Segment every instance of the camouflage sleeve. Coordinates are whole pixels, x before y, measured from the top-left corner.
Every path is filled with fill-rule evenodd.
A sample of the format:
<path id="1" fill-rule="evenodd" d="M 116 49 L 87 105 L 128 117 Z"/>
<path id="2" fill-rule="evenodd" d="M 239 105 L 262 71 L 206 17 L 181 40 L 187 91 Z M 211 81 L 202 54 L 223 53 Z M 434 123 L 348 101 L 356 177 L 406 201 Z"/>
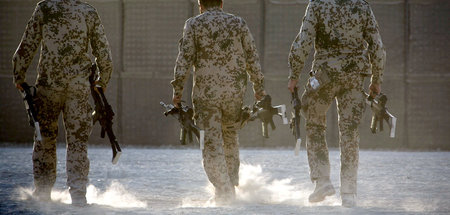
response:
<path id="1" fill-rule="evenodd" d="M 247 25 L 244 20 L 242 20 L 243 28 L 242 40 L 242 44 L 245 56 L 246 62 L 246 70 L 250 77 L 250 80 L 253 84 L 253 90 L 255 94 L 261 95 L 264 90 L 264 77 L 262 73 L 260 64 L 259 57 L 255 43 L 251 33 Z"/>
<path id="2" fill-rule="evenodd" d="M 176 64 L 174 70 L 174 80 L 171 81 L 171 85 L 173 86 L 173 95 L 181 98 L 182 96 L 184 85 L 186 81 L 189 76 L 190 71 L 194 62 L 196 49 L 195 49 L 194 32 L 192 28 L 191 19 L 188 19 L 185 24 L 182 37 L 179 42 L 179 52 L 176 60 Z"/>
<path id="3" fill-rule="evenodd" d="M 35 10 L 32 16 L 28 22 L 20 43 L 14 55 L 12 60 L 13 68 L 13 73 L 14 77 L 13 80 L 14 84 L 20 84 L 25 82 L 25 75 L 28 68 L 31 63 L 34 56 L 40 44 L 42 38 L 41 29 L 42 12 L 38 4 L 35 9 Z"/>
<path id="4" fill-rule="evenodd" d="M 106 87 L 110 79 L 113 69 L 112 55 L 111 54 L 110 46 L 104 31 L 104 27 L 101 22 L 100 18 L 96 10 L 94 9 L 88 14 L 90 14 L 88 22 L 90 23 L 89 30 L 89 36 L 90 42 L 92 49 L 92 53 L 95 57 L 96 64 L 98 65 L 99 71 L 99 76 L 98 80 L 101 87 Z"/>
<path id="5" fill-rule="evenodd" d="M 314 15 L 312 3 L 310 2 L 307 7 L 305 15 L 303 18 L 302 24 L 299 32 L 291 46 L 288 62 L 289 70 L 290 70 L 289 79 L 298 80 L 300 77 L 301 70 L 303 69 L 305 62 L 313 45 L 314 39 L 316 34 L 315 29 L 316 19 Z"/>
<path id="6" fill-rule="evenodd" d="M 383 74 L 385 63 L 386 54 L 385 49 L 383 45 L 379 31 L 378 25 L 372 10 L 371 10 L 369 6 L 368 11 L 368 15 L 367 26 L 364 32 L 364 38 L 368 43 L 368 50 L 369 54 L 370 62 L 372 66 L 372 73 L 371 82 L 377 84 L 381 84 L 383 80 Z"/>

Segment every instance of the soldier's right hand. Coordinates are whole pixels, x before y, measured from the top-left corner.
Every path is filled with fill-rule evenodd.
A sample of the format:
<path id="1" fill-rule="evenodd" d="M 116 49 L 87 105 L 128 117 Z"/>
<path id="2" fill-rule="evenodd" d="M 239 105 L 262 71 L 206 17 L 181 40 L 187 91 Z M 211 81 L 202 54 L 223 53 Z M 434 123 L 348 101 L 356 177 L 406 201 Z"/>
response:
<path id="1" fill-rule="evenodd" d="M 20 84 L 16 84 L 16 88 L 21 91 L 23 91 L 24 90 L 22 86 Z"/>
<path id="2" fill-rule="evenodd" d="M 369 87 L 370 92 L 370 96 L 373 98 L 374 98 L 378 95 L 379 95 L 381 91 L 381 87 L 380 84 L 371 83 Z"/>
<path id="3" fill-rule="evenodd" d="M 103 93 L 106 93 L 106 87 L 101 87 L 99 83 L 99 81 L 95 81 L 95 83 L 94 83 L 96 87 L 94 88 L 98 93 L 98 91 L 97 87 L 99 87 L 102 88 Z"/>

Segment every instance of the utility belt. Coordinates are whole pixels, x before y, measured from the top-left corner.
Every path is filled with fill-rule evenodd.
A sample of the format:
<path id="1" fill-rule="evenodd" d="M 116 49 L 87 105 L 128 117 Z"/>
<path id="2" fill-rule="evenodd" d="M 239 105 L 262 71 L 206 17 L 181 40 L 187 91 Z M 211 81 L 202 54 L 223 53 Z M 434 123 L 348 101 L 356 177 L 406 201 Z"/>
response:
<path id="1" fill-rule="evenodd" d="M 350 75 L 348 74 L 350 73 L 343 74 L 343 72 L 331 72 L 323 70 L 315 70 L 317 71 L 312 71 L 309 73 L 310 77 L 306 86 L 306 91 L 310 91 L 313 92 L 318 90 L 323 86 L 327 85 L 331 82 L 336 82 L 339 76 L 346 75 Z M 357 75 L 362 77 L 365 78 L 370 76 L 370 74 L 355 72 L 350 74 L 351 75 Z"/>

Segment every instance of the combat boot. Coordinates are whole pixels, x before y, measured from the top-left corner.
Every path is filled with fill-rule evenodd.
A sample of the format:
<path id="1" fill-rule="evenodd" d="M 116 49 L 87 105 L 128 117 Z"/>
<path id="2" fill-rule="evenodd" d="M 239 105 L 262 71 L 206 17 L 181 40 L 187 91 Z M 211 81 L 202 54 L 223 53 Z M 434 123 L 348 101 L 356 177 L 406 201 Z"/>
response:
<path id="1" fill-rule="evenodd" d="M 230 177 L 230 180 L 232 184 L 234 187 L 238 187 L 239 185 L 239 178 L 237 177 Z"/>
<path id="2" fill-rule="evenodd" d="M 218 191 L 217 187 L 216 190 L 214 200 L 216 205 L 219 206 L 229 205 L 235 201 L 235 188 L 233 185 L 232 188 L 230 190 L 222 191 Z"/>
<path id="3" fill-rule="evenodd" d="M 232 204 L 235 200 L 235 196 L 227 195 L 228 196 L 222 195 L 218 196 L 215 196 L 214 199 L 214 203 L 215 201 L 216 206 L 226 206 Z"/>
<path id="4" fill-rule="evenodd" d="M 35 198 L 40 201 L 51 201 L 51 188 L 47 188 L 47 187 L 44 188 L 40 187 L 36 187 L 32 194 L 34 198 Z"/>
<path id="5" fill-rule="evenodd" d="M 86 194 L 87 193 L 78 191 L 74 191 L 70 189 L 69 190 L 71 197 L 73 207 L 74 206 L 80 207 L 84 207 L 88 205 L 87 202 L 86 198 Z"/>
<path id="6" fill-rule="evenodd" d="M 73 195 L 71 196 L 72 200 L 72 205 L 78 207 L 86 207 L 88 205 L 85 197 L 74 197 Z"/>
<path id="7" fill-rule="evenodd" d="M 309 195 L 309 202 L 313 203 L 322 201 L 324 200 L 326 196 L 330 196 L 335 194 L 335 190 L 333 186 L 328 178 L 324 179 L 319 179 L 315 181 L 315 189 L 313 193 Z"/>
<path id="8" fill-rule="evenodd" d="M 350 207 L 355 207 L 356 205 L 356 195 L 352 193 L 350 194 L 341 194 L 342 206 L 345 207 L 352 208 Z"/>

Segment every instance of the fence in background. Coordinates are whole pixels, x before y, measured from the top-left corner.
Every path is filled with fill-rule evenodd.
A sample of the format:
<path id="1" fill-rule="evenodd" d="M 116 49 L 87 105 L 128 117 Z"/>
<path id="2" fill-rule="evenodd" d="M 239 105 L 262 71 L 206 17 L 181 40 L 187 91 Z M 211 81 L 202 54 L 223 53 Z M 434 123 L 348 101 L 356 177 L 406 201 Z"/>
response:
<path id="1" fill-rule="evenodd" d="M 382 36 L 387 52 L 387 62 L 382 89 L 389 97 L 388 105 L 391 112 L 398 116 L 397 138 L 389 139 L 387 132 L 375 136 L 369 132 L 370 110 L 366 110 L 361 127 L 361 148 L 450 149 L 450 88 L 449 55 L 450 23 L 449 18 L 450 0 L 371 0 L 370 3 L 378 20 Z M 178 126 L 174 119 L 163 117 L 159 101 L 170 102 L 172 90 L 169 83 L 172 78 L 178 43 L 185 20 L 198 13 L 197 0 L 87 0 L 99 10 L 112 49 L 114 64 L 114 74 L 108 89 L 107 95 L 116 110 L 115 129 L 122 145 L 162 146 L 178 144 Z M 290 96 L 286 88 L 288 71 L 287 58 L 290 46 L 300 27 L 302 19 L 308 0 L 224 0 L 224 10 L 242 17 L 246 20 L 255 39 L 266 79 L 266 90 L 272 96 L 274 104 L 286 104 L 290 113 Z M 0 142 L 31 142 L 33 130 L 27 126 L 26 117 L 22 102 L 12 83 L 12 73 L 11 58 L 19 42 L 25 26 L 38 0 L 0 0 L 0 105 Z M 260 123 L 252 122 L 240 132 L 240 142 L 242 146 L 269 147 L 293 147 L 294 140 L 287 125 L 281 125 L 281 119 L 276 119 L 277 129 L 269 132 L 270 139 L 261 138 Z M 334 105 L 329 110 L 327 137 L 329 146 L 338 146 L 337 114 Z M 28 72 L 28 82 L 34 82 L 38 56 L 36 56 Z M 91 143 L 107 144 L 107 140 L 99 140 L 99 128 L 97 124 L 91 137 Z M 305 78 L 311 64 L 312 55 L 303 72 Z M 254 102 L 249 91 L 246 98 L 246 105 Z M 188 85 L 185 90 L 186 100 L 190 100 L 188 91 L 192 87 Z M 64 141 L 63 129 L 60 129 L 60 141 Z M 303 127 L 303 140 L 305 132 Z"/>

